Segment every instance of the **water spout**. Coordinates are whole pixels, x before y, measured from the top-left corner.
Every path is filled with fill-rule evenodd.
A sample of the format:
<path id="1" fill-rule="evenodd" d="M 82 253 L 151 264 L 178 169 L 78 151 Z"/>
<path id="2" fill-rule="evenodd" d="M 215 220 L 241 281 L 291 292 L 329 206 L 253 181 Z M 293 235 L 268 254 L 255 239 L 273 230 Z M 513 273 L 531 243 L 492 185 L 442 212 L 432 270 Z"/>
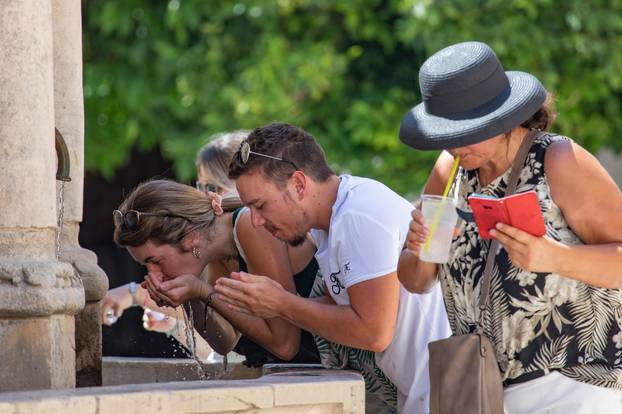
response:
<path id="1" fill-rule="evenodd" d="M 57 165 L 56 180 L 67 182 L 71 181 L 70 174 L 70 159 L 68 149 L 65 141 L 62 135 L 59 130 L 55 128 L 55 145 L 57 157 Z"/>

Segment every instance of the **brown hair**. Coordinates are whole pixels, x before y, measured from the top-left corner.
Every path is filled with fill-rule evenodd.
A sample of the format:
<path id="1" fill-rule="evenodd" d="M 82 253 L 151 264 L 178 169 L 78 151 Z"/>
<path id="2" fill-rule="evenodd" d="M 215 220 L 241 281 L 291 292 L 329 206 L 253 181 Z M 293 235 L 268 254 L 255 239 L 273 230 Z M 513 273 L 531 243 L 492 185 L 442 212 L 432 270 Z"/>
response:
<path id="1" fill-rule="evenodd" d="M 118 208 L 124 214 L 131 209 L 144 213 L 158 214 L 162 216 L 151 216 L 141 215 L 139 223 L 136 229 L 128 229 L 124 223 L 116 226 L 114 232 L 114 241 L 120 246 L 139 246 L 151 239 L 158 244 L 170 244 L 177 245 L 183 236 L 194 229 L 203 228 L 207 230 L 213 223 L 216 217 L 211 204 L 212 199 L 204 193 L 190 186 L 169 180 L 158 179 L 145 182 L 137 186 L 125 199 Z M 232 197 L 222 200 L 223 211 L 231 211 L 242 205 L 238 197 Z"/>
<path id="2" fill-rule="evenodd" d="M 327 164 L 324 152 L 313 136 L 301 128 L 285 123 L 272 123 L 267 125 L 257 128 L 250 133 L 246 141 L 250 146 L 251 151 L 280 158 L 292 162 L 300 170 L 317 182 L 326 182 L 334 173 Z M 294 171 L 291 163 L 251 154 L 246 164 L 242 162 L 239 149 L 232 159 L 229 171 L 229 178 L 236 179 L 242 175 L 260 169 L 266 177 L 278 184 L 284 184 Z"/>
<path id="3" fill-rule="evenodd" d="M 228 176 L 229 166 L 234 155 L 239 148 L 242 141 L 248 137 L 250 131 L 243 130 L 236 131 L 214 135 L 209 138 L 209 142 L 203 146 L 197 155 L 196 164 L 197 170 L 201 167 L 205 169 L 213 179 L 215 184 L 222 188 L 235 191 L 235 184 Z"/>
<path id="4" fill-rule="evenodd" d="M 528 120 L 521 124 L 521 126 L 530 129 L 535 129 L 543 131 L 549 130 L 553 123 L 557 115 L 555 111 L 554 102 L 555 98 L 552 93 L 547 93 L 545 101 L 540 109 Z"/>

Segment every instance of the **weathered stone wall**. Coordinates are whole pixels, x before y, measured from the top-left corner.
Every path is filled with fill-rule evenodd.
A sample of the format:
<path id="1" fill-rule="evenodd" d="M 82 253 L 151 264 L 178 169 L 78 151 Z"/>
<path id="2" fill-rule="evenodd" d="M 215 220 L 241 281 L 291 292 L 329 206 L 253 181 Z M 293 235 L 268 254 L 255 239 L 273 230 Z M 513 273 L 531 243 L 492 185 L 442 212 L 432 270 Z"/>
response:
<path id="1" fill-rule="evenodd" d="M 86 306 L 82 312 L 76 316 L 76 386 L 101 385 L 101 360 L 102 356 L 101 335 L 101 326 L 99 314 L 99 302 L 108 289 L 108 281 L 106 275 L 98 266 L 95 254 L 81 247 L 78 242 L 79 225 L 82 220 L 84 171 L 84 120 L 82 66 L 82 46 L 81 7 L 80 0 L 52 0 L 52 9 L 54 56 L 54 92 L 55 126 L 65 139 L 69 152 L 71 181 L 65 184 L 64 199 L 64 222 L 61 241 L 62 248 L 60 260 L 73 264 L 82 281 L 85 291 Z"/>
<path id="2" fill-rule="evenodd" d="M 84 291 L 82 282 L 71 265 L 56 260 L 56 161 L 54 139 L 54 90 L 52 4 L 46 0 L 23 0 L 0 2 L 0 62 L 0 184 L 0 296 L 0 359 L 2 366 L 0 373 L 0 391 L 46 388 L 60 388 L 73 387 L 75 383 L 74 315 L 84 307 Z"/>

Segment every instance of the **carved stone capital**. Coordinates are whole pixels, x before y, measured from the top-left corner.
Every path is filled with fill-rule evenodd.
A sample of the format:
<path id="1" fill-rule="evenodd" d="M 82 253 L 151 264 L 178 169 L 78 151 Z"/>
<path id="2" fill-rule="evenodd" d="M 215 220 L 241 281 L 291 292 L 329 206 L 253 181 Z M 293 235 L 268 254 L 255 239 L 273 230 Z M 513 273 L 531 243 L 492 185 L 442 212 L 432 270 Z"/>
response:
<path id="1" fill-rule="evenodd" d="M 104 297 L 108 289 L 108 279 L 106 273 L 97 265 L 97 257 L 95 253 L 78 245 L 73 245 L 64 247 L 60 256 L 61 261 L 72 264 L 82 281 L 85 292 L 85 301 L 90 302 L 99 301 Z"/>
<path id="2" fill-rule="evenodd" d="M 74 315 L 82 310 L 85 305 L 84 287 L 80 278 L 71 264 L 48 260 L 6 260 L 0 260 L 0 318 L 43 316 L 57 314 Z"/>

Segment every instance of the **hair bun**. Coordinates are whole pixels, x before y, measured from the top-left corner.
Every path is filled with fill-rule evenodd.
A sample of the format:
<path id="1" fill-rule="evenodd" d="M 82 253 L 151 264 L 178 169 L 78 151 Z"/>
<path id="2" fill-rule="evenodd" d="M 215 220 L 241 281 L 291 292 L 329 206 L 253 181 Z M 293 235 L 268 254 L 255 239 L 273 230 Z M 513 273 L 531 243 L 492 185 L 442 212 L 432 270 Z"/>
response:
<path id="1" fill-rule="evenodd" d="M 215 215 L 218 216 L 222 215 L 224 211 L 223 212 L 222 203 L 222 196 L 214 192 L 208 191 L 207 192 L 207 196 L 210 201 Z"/>

